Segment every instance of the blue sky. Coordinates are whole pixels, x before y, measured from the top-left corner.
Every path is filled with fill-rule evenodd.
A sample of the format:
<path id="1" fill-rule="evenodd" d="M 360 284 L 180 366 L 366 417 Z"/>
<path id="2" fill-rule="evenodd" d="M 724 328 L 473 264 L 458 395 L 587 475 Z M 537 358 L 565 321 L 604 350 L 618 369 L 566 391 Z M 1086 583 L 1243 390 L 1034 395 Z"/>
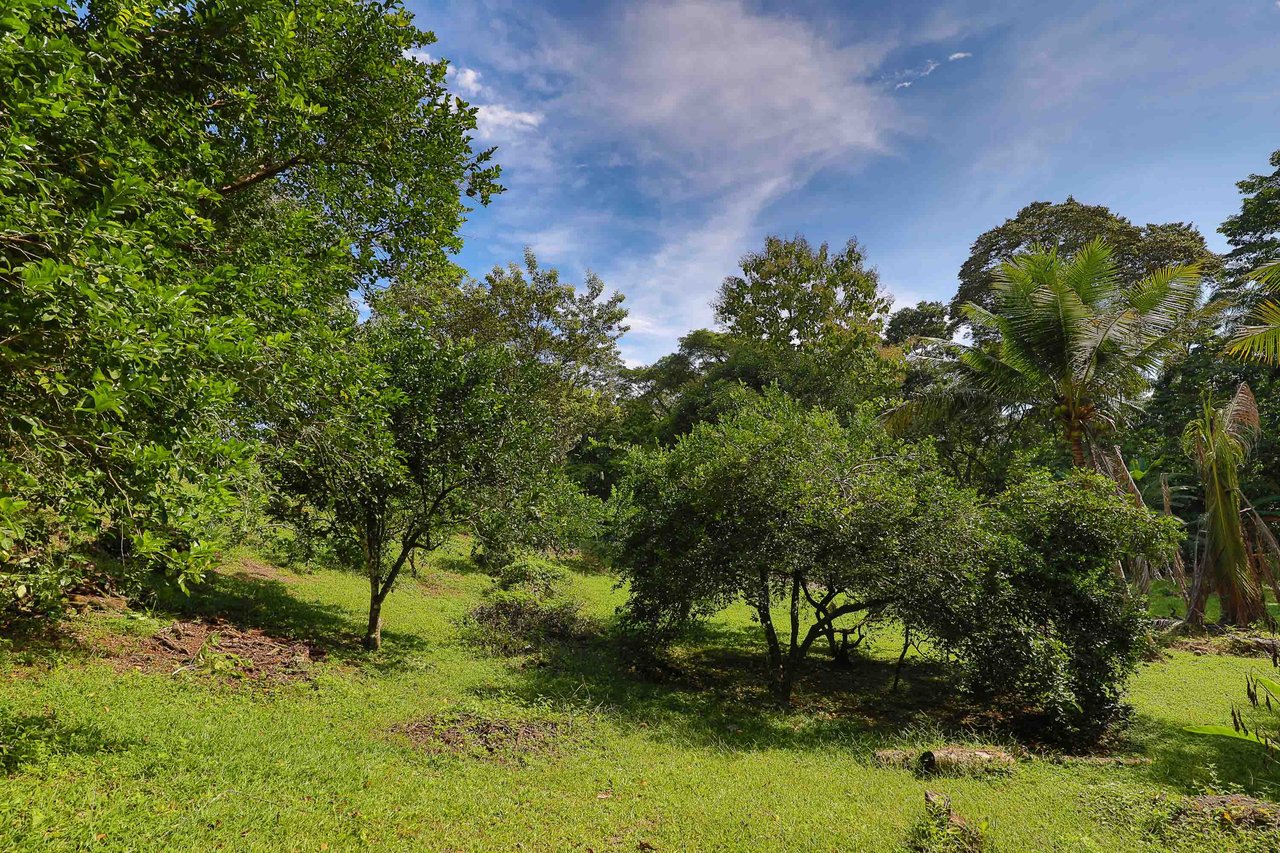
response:
<path id="1" fill-rule="evenodd" d="M 454 88 L 480 108 L 479 145 L 496 145 L 508 192 L 470 217 L 460 262 L 474 275 L 519 258 L 525 244 L 574 282 L 589 268 L 627 295 L 632 327 L 622 344 L 631 363 L 648 362 L 673 349 L 682 332 L 712 323 L 708 303 L 739 257 L 773 232 L 839 244 L 856 235 L 897 304 L 950 297 L 971 241 L 1033 200 L 1077 199 L 1107 206 L 1137 222 L 1193 221 L 1221 251 L 1217 225 L 1239 205 L 1234 182 L 1266 167 L 1268 153 L 1280 147 L 1280 0 L 1168 0 L 1145 2 L 852 2 L 836 0 L 647 0 L 627 3 L 488 0 L 408 0 L 421 26 L 438 34 L 430 54 L 449 58 Z"/>

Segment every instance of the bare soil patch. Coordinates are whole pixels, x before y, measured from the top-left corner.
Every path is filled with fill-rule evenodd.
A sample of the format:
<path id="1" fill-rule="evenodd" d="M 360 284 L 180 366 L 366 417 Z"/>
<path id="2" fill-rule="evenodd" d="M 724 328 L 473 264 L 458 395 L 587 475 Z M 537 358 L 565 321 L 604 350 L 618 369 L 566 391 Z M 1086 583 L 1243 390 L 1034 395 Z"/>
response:
<path id="1" fill-rule="evenodd" d="M 433 753 L 466 755 L 504 760 L 517 759 L 522 756 L 551 750 L 556 740 L 568 731 L 568 724 L 551 721 L 490 718 L 468 713 L 433 715 L 395 727 L 394 731 L 406 735 L 417 746 Z"/>
<path id="2" fill-rule="evenodd" d="M 120 669 L 173 674 L 188 673 L 226 678 L 278 682 L 296 681 L 308 677 L 309 665 L 325 656 L 324 650 L 314 644 L 271 636 L 256 628 L 244 629 L 222 620 L 178 621 L 148 638 L 113 635 L 102 640 L 102 650 Z"/>

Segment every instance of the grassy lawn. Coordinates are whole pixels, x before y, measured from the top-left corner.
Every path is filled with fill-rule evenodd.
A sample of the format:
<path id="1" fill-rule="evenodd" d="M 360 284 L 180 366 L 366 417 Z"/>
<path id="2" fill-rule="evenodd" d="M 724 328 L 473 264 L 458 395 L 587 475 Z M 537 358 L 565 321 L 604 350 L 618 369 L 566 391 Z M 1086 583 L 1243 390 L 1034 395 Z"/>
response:
<path id="1" fill-rule="evenodd" d="M 163 597 L 153 613 L 96 613 L 75 619 L 80 644 L 9 646 L 0 660 L 0 761 L 0 849 L 11 850 L 645 850 L 895 850 L 922 813 L 925 789 L 947 792 L 960 813 L 986 824 L 999 850 L 1081 850 L 1244 849 L 1262 843 L 1248 833 L 1158 838 L 1145 829 L 1157 795 L 1195 794 L 1231 783 L 1259 796 L 1276 797 L 1276 778 L 1246 745 L 1184 734 L 1184 724 L 1226 721 L 1230 703 L 1241 699 L 1243 677 L 1259 660 L 1178 653 L 1141 669 L 1130 691 L 1138 715 L 1119 753 L 1149 761 L 1124 765 L 1038 759 L 1021 761 L 1012 776 L 923 780 L 909 771 L 877 767 L 870 753 L 880 747 L 929 746 L 965 739 L 964 731 L 929 722 L 949 699 L 945 675 L 922 661 L 910 661 L 898 692 L 889 691 L 898 643 L 886 635 L 852 671 L 834 672 L 817 659 L 805 678 L 793 713 L 765 707 L 754 663 L 760 647 L 744 610 L 731 609 L 680 651 L 680 674 L 657 680 L 628 672 L 598 639 L 518 657 L 491 656 L 465 641 L 456 626 L 491 583 L 458 555 L 447 555 L 388 599 L 384 651 L 370 656 L 356 649 L 368 587 L 357 577 L 321 570 L 303 574 L 274 569 L 239 553 L 189 600 Z M 124 667 L 97 652 L 110 636 L 154 634 L 170 623 L 176 610 L 226 616 L 231 622 L 321 644 L 328 653 L 301 678 L 265 683 L 216 671 L 146 672 Z M 415 740 L 399 728 L 425 719 L 428 732 L 482 719 L 539 736 L 503 741 L 492 755 L 482 746 Z M 603 625 L 623 598 L 607 575 L 573 574 L 573 592 Z"/>

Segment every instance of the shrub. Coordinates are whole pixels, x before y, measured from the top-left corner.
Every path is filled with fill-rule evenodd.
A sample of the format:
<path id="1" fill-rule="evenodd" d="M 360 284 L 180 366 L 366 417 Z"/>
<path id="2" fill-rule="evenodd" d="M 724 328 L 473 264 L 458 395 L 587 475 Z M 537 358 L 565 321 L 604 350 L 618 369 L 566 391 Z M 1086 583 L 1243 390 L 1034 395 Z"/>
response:
<path id="1" fill-rule="evenodd" d="M 498 587 L 503 591 L 518 590 L 526 591 L 541 599 L 548 598 L 561 589 L 567 580 L 567 574 L 565 570 L 545 558 L 535 557 L 523 557 L 510 563 L 500 570 L 497 579 Z"/>
<path id="2" fill-rule="evenodd" d="M 473 609 L 464 622 L 464 630 L 476 644 L 503 654 L 517 654 L 530 651 L 549 642 L 564 642 L 581 638 L 586 632 L 587 624 L 576 601 L 560 598 L 547 600 L 525 589 L 499 590 L 490 594 L 487 600 Z"/>
<path id="3" fill-rule="evenodd" d="M 948 649 L 958 657 L 967 689 L 982 700 L 1003 704 L 1035 726 L 1037 739 L 1066 744 L 1091 742 L 1127 713 L 1121 699 L 1123 685 L 1140 658 L 1145 628 L 1145 611 L 1129 594 L 1117 568 L 1120 561 L 1134 556 L 1160 561 L 1176 547 L 1181 534 L 1177 521 L 1148 511 L 1118 494 L 1112 481 L 1097 474 L 1077 470 L 1061 480 L 1045 472 L 1034 472 L 997 497 L 991 519 L 993 534 L 978 585 L 964 603 L 963 612 L 940 633 Z"/>

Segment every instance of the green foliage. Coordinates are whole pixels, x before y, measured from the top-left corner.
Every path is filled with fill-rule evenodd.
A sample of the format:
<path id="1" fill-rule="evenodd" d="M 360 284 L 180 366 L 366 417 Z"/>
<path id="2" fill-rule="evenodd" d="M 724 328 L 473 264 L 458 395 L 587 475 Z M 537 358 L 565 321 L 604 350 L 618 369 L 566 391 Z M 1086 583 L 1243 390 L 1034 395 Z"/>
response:
<path id="1" fill-rule="evenodd" d="M 209 556 L 209 530 L 236 502 L 231 485 L 281 401 L 308 392 L 298 379 L 309 360 L 332 349 L 335 333 L 355 320 L 346 295 L 358 283 L 410 269 L 441 269 L 457 243 L 463 190 L 484 201 L 496 190 L 496 170 L 469 149 L 475 113 L 447 94 L 444 63 L 419 64 L 403 53 L 432 41 L 396 3 L 208 0 L 124 7 L 111 1 L 80 6 L 18 0 L 0 21 L 0 122 L 9 130 L 0 149 L 0 405 L 0 494 L 10 500 L 2 532 L 7 615 L 19 609 L 55 607 L 56 589 L 76 581 L 89 557 L 107 552 L 131 570 L 161 566 L 185 582 L 198 577 Z"/>
<path id="2" fill-rule="evenodd" d="M 1280 260 L 1280 149 L 1270 155 L 1269 163 L 1274 169 L 1270 174 L 1253 174 L 1236 184 L 1242 196 L 1240 212 L 1226 219 L 1219 229 L 1233 248 L 1227 255 L 1228 262 L 1233 270 L 1240 273 L 1256 269 L 1268 263 Z"/>
<path id="3" fill-rule="evenodd" d="M 1057 427 L 1077 466 L 1083 466 L 1104 449 L 1098 440 L 1124 422 L 1160 368 L 1204 318 L 1199 309 L 1202 270 L 1196 266 L 1165 267 L 1131 284 L 1122 279 L 1112 248 L 1095 240 L 1067 259 L 1052 250 L 1038 250 L 1005 263 L 997 273 L 992 311 L 970 302 L 963 311 L 975 328 L 990 331 L 993 344 L 961 347 L 945 378 L 896 414 L 899 422 L 975 406 L 991 413 L 1023 411 Z"/>
<path id="4" fill-rule="evenodd" d="M 1250 312 L 1227 346 L 1227 352 L 1236 356 L 1258 360 L 1273 366 L 1280 363 L 1280 304 L 1273 299 L 1264 298 L 1252 307 Z M 1280 291 L 1280 261 L 1257 268 L 1245 277 L 1261 284 L 1264 293 L 1273 294 Z"/>
<path id="5" fill-rule="evenodd" d="M 1207 394 L 1203 400 L 1201 417 L 1187 423 L 1183 438 L 1184 451 L 1194 462 L 1204 489 L 1204 539 L 1203 554 L 1196 567 L 1196 591 L 1192 597 L 1193 620 L 1202 618 L 1203 599 L 1211 582 L 1220 597 L 1225 618 L 1239 626 L 1247 626 L 1265 612 L 1258 567 L 1254 563 L 1246 530 L 1245 502 L 1239 486 L 1239 471 L 1251 451 L 1260 427 L 1256 402 L 1248 386 L 1242 384 L 1230 400 L 1218 408 Z"/>
<path id="6" fill-rule="evenodd" d="M 1121 692 L 1141 653 L 1145 614 L 1139 603 L 1128 595 L 1118 569 L 1120 560 L 1139 556 L 1156 561 L 1168 557 L 1182 536 L 1177 520 L 1151 513 L 1118 494 L 1110 478 L 1075 470 L 1064 480 L 1043 472 L 1031 474 L 996 499 L 994 523 L 999 535 L 972 605 L 978 607 L 939 633 L 944 646 L 956 653 L 970 691 L 993 702 L 1010 701 L 1016 713 L 1029 716 L 1036 738 L 1057 743 L 1091 742 L 1122 715 Z"/>
<path id="7" fill-rule="evenodd" d="M 904 848 L 911 853 L 983 853 L 994 849 L 988 838 L 986 821 L 975 824 L 956 814 L 952 809 L 949 797 L 926 791 L 925 814 L 911 829 L 905 841 Z"/>
<path id="8" fill-rule="evenodd" d="M 523 588 L 541 597 L 548 597 L 560 590 L 567 578 L 565 570 L 552 561 L 538 557 L 523 557 L 502 568 L 497 577 L 497 582 L 500 589 L 509 591 L 515 588 Z"/>
<path id="9" fill-rule="evenodd" d="M 960 285 L 948 307 L 954 325 L 971 323 L 964 313 L 964 306 L 973 303 L 992 311 L 996 301 L 994 293 L 998 274 L 1003 264 L 1038 247 L 1055 250 L 1064 257 L 1072 256 L 1094 241 L 1101 240 L 1114 248 L 1117 276 L 1122 283 L 1130 284 L 1171 265 L 1198 265 L 1206 276 L 1215 276 L 1221 270 L 1221 261 L 1207 248 L 1203 237 L 1192 225 L 1183 223 L 1151 224 L 1139 227 L 1101 205 L 1085 205 L 1070 197 L 1063 203 L 1035 202 L 1025 207 L 1014 217 L 977 237 L 959 273 Z M 993 330 L 973 327 L 974 340 L 989 340 Z"/>
<path id="10" fill-rule="evenodd" d="M 788 700 L 799 665 L 815 641 L 824 638 L 833 646 L 841 618 L 859 614 L 865 618 L 903 610 L 927 576 L 942 588 L 970 568 L 976 513 L 975 499 L 932 470 L 926 451 L 895 443 L 865 414 L 848 430 L 829 412 L 810 410 L 776 392 L 744 399 L 739 410 L 715 424 L 701 424 L 667 451 L 637 452 L 621 491 L 622 517 L 616 560 L 631 588 L 624 621 L 651 645 L 668 640 L 688 624 L 740 599 L 755 611 L 768 648 L 771 687 L 780 700 Z M 779 601 L 788 608 L 788 622 L 775 628 L 773 608 Z"/>
<path id="11" fill-rule="evenodd" d="M 892 314 L 885 328 L 885 339 L 888 343 L 898 345 L 910 343 L 913 339 L 930 338 L 946 338 L 948 333 L 948 319 L 944 303 L 933 301 L 920 301 L 915 307 L 908 306 L 898 310 Z"/>

